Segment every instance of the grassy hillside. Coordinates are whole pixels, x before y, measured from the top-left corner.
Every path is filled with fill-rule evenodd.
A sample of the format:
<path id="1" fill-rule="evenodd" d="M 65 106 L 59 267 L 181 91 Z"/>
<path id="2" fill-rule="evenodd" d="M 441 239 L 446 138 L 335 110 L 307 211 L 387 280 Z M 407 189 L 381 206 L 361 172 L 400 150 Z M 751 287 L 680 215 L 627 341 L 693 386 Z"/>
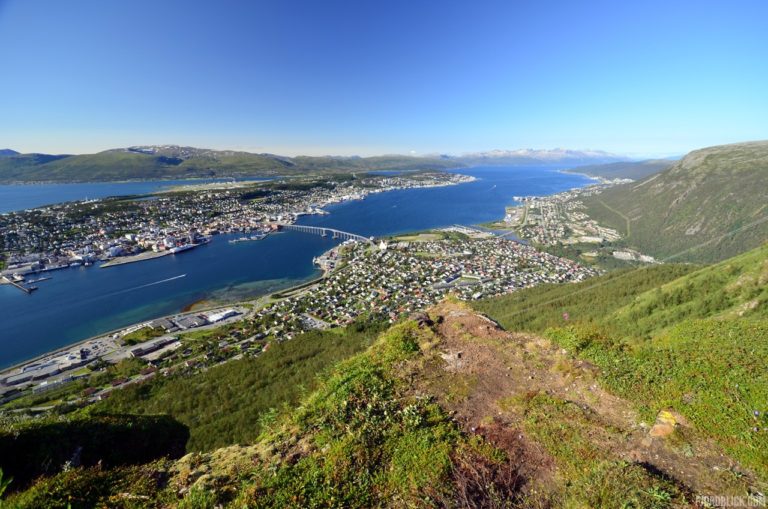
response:
<path id="1" fill-rule="evenodd" d="M 766 480 L 768 476 L 768 422 L 765 405 L 768 400 L 768 377 L 764 368 L 768 360 L 768 248 L 764 245 L 738 257 L 673 278 L 675 271 L 687 269 L 660 266 L 613 274 L 565 288 L 538 288 L 478 303 L 476 307 L 508 327 L 542 333 L 574 355 L 594 363 L 602 372 L 600 379 L 613 393 L 633 401 L 650 423 L 658 412 L 669 407 L 681 413 L 699 432 L 716 441 L 727 451 Z"/>
<path id="2" fill-rule="evenodd" d="M 716 494 L 745 497 L 765 491 L 768 475 L 768 244 L 713 266 L 659 265 L 613 273 L 576 284 L 537 287 L 473 304 L 513 332 L 502 330 L 464 304 L 447 300 L 418 319 L 397 324 L 380 334 L 375 326 L 311 333 L 273 347 L 256 360 L 229 363 L 187 379 L 171 379 L 115 393 L 112 399 L 74 418 L 100 418 L 101 412 L 169 413 L 191 429 L 190 453 L 178 460 L 155 459 L 141 466 L 119 464 L 113 468 L 74 467 L 47 477 L 6 499 L 10 507 L 291 507 L 346 507 L 673 508 L 696 507 L 695 496 Z"/>
<path id="3" fill-rule="evenodd" d="M 478 302 L 475 307 L 498 320 L 506 329 L 538 332 L 572 322 L 598 323 L 625 337 L 647 338 L 688 318 L 768 318 L 768 243 L 758 248 L 715 265 L 703 267 L 669 264 L 619 271 L 572 285 L 549 285 L 524 290 L 501 297 Z"/>
<path id="4" fill-rule="evenodd" d="M 362 158 L 310 157 L 289 158 L 273 155 L 231 151 L 218 151 L 188 147 L 165 146 L 161 147 L 136 147 L 106 151 L 95 154 L 57 156 L 38 154 L 11 155 L 0 158 L 0 182 L 21 182 L 52 181 L 56 182 L 109 181 L 137 179 L 171 179 L 213 177 L 236 177 L 282 175 L 301 175 L 309 173 L 357 172 L 398 169 L 439 169 L 460 166 L 454 162 L 406 156 L 387 156 Z"/>
<path id="5" fill-rule="evenodd" d="M 561 325 L 574 320 L 587 322 L 604 319 L 630 303 L 640 294 L 650 291 L 696 270 L 695 266 L 685 265 L 657 265 L 636 269 L 627 269 L 611 272 L 603 276 L 575 284 L 561 285 L 547 285 L 521 290 L 505 296 L 476 302 L 473 306 L 478 310 L 494 318 L 507 330 L 541 332 L 550 327 Z"/>
<path id="6" fill-rule="evenodd" d="M 190 439 L 187 445 L 187 451 L 204 451 L 228 445 L 250 443 L 260 434 L 262 421 L 285 406 L 292 406 L 307 392 L 315 388 L 318 376 L 338 362 L 368 347 L 381 329 L 381 325 L 360 323 L 344 329 L 335 329 L 325 332 L 315 331 L 301 335 L 290 341 L 272 344 L 268 350 L 256 358 L 246 358 L 215 367 L 197 375 L 162 378 L 114 392 L 109 399 L 87 409 L 88 414 L 169 414 L 190 429 Z"/>
<path id="7" fill-rule="evenodd" d="M 598 195 L 585 199 L 589 215 L 601 223 L 616 229 L 626 236 L 626 242 L 658 258 L 674 257 L 670 261 L 686 261 L 709 262 L 721 260 L 757 246 L 768 238 L 768 141 L 712 147 L 692 152 L 669 169 L 635 183 L 614 187 Z"/>
<path id="8" fill-rule="evenodd" d="M 667 169 L 675 163 L 669 160 L 653 159 L 654 160 L 636 161 L 626 161 L 603 164 L 579 166 L 568 170 L 570 172 L 587 174 L 587 175 L 612 179 L 619 178 L 626 178 L 637 180 L 644 178 Z"/>
<path id="9" fill-rule="evenodd" d="M 95 506 L 136 507 L 137 501 L 147 507 L 221 507 L 480 507 L 539 508 L 552 507 L 635 507 L 662 509 L 687 506 L 686 488 L 645 466 L 617 460 L 610 451 L 596 451 L 586 434 L 604 427 L 552 396 L 528 401 L 524 416 L 526 431 L 542 445 L 529 445 L 517 438 L 523 430 L 505 431 L 491 419 L 475 433 L 461 427 L 439 403 L 421 393 L 423 375 L 446 368 L 440 353 L 447 346 L 445 334 L 461 324 L 451 321 L 439 328 L 420 326 L 412 320 L 389 329 L 366 351 L 340 364 L 300 406 L 269 424 L 252 446 L 223 448 L 208 454 L 191 454 L 176 462 L 156 461 L 139 468 L 100 469 L 76 468 L 40 481 L 33 488 L 8 498 L 8 505 L 26 507 L 90 507 Z M 573 449 L 562 448 L 568 438 Z"/>
<path id="10" fill-rule="evenodd" d="M 3 475 L 14 479 L 13 489 L 19 489 L 40 476 L 59 473 L 65 465 L 90 467 L 98 464 L 109 467 L 131 464 L 143 464 L 164 456 L 177 458 L 183 455 L 189 434 L 185 426 L 166 416 L 133 416 L 106 415 L 89 418 L 63 418 L 53 417 L 0 424 L 0 471 Z"/>

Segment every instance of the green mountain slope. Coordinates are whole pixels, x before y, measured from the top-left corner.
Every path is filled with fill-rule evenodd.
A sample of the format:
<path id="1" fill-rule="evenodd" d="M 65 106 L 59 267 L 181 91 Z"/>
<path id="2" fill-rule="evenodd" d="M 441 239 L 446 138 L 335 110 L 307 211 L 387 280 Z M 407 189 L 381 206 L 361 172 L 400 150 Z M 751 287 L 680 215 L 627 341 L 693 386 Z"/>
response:
<path id="1" fill-rule="evenodd" d="M 768 141 L 710 147 L 692 152 L 669 169 L 635 183 L 617 186 L 597 195 L 584 199 L 589 215 L 601 223 L 614 228 L 626 235 L 626 243 L 659 258 L 680 261 L 712 262 L 724 259 L 760 245 L 768 236 Z"/>
<path id="2" fill-rule="evenodd" d="M 274 409 L 287 405 L 295 405 L 305 393 L 317 385 L 316 376 L 332 367 L 336 363 L 368 348 L 383 327 L 360 322 L 347 328 L 308 332 L 289 341 L 275 344 L 257 358 L 246 358 L 218 366 L 192 377 L 183 375 L 160 378 L 113 393 L 110 398 L 88 409 L 92 414 L 168 414 L 190 428 L 190 440 L 187 446 L 187 451 L 205 451 L 237 443 L 252 443 L 258 436 L 262 427 L 261 423 Z"/>
<path id="3" fill-rule="evenodd" d="M 665 170 L 674 164 L 673 161 L 661 159 L 653 159 L 642 161 L 627 161 L 593 165 L 579 166 L 568 170 L 569 172 L 586 174 L 592 176 L 612 179 L 617 178 L 627 178 L 635 180 L 641 179 Z"/>
<path id="4" fill-rule="evenodd" d="M 613 334 L 626 338 L 648 338 L 687 319 L 720 318 L 725 319 L 768 318 L 768 243 L 760 247 L 714 265 L 703 267 L 670 264 L 650 266 L 614 272 L 573 285 L 548 285 L 524 290 L 478 303 L 475 308 L 492 316 L 508 329 L 542 332 L 548 328 L 566 325 L 572 322 L 599 323 Z"/>
<path id="5" fill-rule="evenodd" d="M 713 439 L 747 466 L 757 471 L 764 480 L 768 477 L 768 407 L 768 373 L 764 368 L 768 360 L 768 244 L 715 265 L 698 269 L 664 266 L 651 267 L 615 273 L 567 287 L 540 287 L 478 303 L 476 307 L 509 328 L 542 333 L 574 355 L 594 363 L 601 371 L 601 380 L 613 393 L 634 401 L 649 423 L 658 412 L 669 407 L 681 413 L 698 431 Z M 679 277 L 673 277 L 678 270 L 691 271 Z"/>
<path id="6" fill-rule="evenodd" d="M 13 477 L 15 489 L 26 486 L 42 475 L 50 475 L 58 473 L 63 465 L 69 462 L 75 466 L 91 466 L 100 465 L 107 467 L 142 464 L 163 457 L 180 457 L 184 452 L 189 433 L 185 426 L 166 416 L 127 416 L 105 415 L 85 418 L 62 418 L 55 416 L 14 424 L 0 423 L 0 471 L 6 476 Z M 4 507 L 0 500 L 0 507 Z"/>
<path id="7" fill-rule="evenodd" d="M 274 155 L 232 151 L 219 151 L 190 147 L 168 146 L 152 146 L 110 150 L 94 154 L 56 156 L 40 154 L 11 155 L 0 158 L 0 182 L 29 182 L 42 181 L 65 182 L 92 181 L 110 181 L 140 179 L 169 179 L 215 177 L 237 177 L 283 175 L 300 175 L 310 173 L 325 173 L 399 169 L 406 170 L 439 169 L 461 166 L 455 162 L 436 159 L 404 156 L 383 156 L 363 158 L 347 157 L 301 157 L 291 158 Z"/>
<path id="8" fill-rule="evenodd" d="M 373 340 L 377 327 L 312 333 L 270 349 L 259 358 L 221 366 L 185 379 L 162 380 L 116 393 L 102 405 L 73 413 L 78 422 L 104 418 L 103 412 L 151 414 L 169 413 L 190 429 L 194 451 L 178 460 L 149 458 L 143 466 L 114 462 L 115 467 L 52 468 L 30 488 L 16 487 L 5 502 L 11 507 L 315 507 L 350 507 L 671 508 L 698 507 L 695 496 L 716 494 L 746 498 L 765 490 L 768 474 L 768 247 L 764 245 L 712 266 L 658 265 L 612 273 L 575 284 L 540 286 L 472 304 L 513 332 L 505 331 L 464 304 L 448 299 L 425 314 L 391 327 Z M 1 440 L 16 440 L 13 423 Z M 302 397 L 299 384 L 314 389 Z M 331 361 L 347 358 L 326 372 Z"/>
<path id="9" fill-rule="evenodd" d="M 204 454 L 192 453 L 176 461 L 157 461 L 138 467 L 122 466 L 117 469 L 72 468 L 41 480 L 27 491 L 13 494 L 6 502 L 13 507 L 138 507 L 192 507 L 273 508 L 296 507 L 506 507 L 510 508 L 581 507 L 609 508 L 632 507 L 667 509 L 687 506 L 689 495 L 685 486 L 646 465 L 618 460 L 616 454 L 592 441 L 595 433 L 618 443 L 628 439 L 612 425 L 561 398 L 563 393 L 522 398 L 523 413 L 504 411 L 504 418 L 519 415 L 520 423 L 498 421 L 490 416 L 475 416 L 482 424 L 476 427 L 445 410 L 453 402 L 467 401 L 467 392 L 493 371 L 475 375 L 453 371 L 441 358 L 450 341 L 483 342 L 484 353 L 503 357 L 503 347 L 521 347 L 512 337 L 502 346 L 494 335 L 475 331 L 452 335 L 452 331 L 488 322 L 449 302 L 435 313 L 445 313 L 445 324 L 428 326 L 411 321 L 393 326 L 367 350 L 338 365 L 300 405 L 268 424 L 253 445 L 228 447 Z M 533 365 L 552 364 L 552 352 L 531 352 Z M 441 396 L 433 399 L 423 391 L 438 384 Z M 513 407 L 509 391 L 498 403 Z"/>

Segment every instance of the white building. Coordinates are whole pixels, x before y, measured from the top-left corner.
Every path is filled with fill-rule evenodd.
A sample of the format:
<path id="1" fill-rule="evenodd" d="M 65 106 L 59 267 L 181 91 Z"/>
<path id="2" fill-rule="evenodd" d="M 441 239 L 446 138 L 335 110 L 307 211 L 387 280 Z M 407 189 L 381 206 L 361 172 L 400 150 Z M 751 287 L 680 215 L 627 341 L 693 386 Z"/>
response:
<path id="1" fill-rule="evenodd" d="M 238 314 L 238 312 L 232 309 L 227 309 L 222 311 L 205 315 L 209 322 L 215 323 Z"/>

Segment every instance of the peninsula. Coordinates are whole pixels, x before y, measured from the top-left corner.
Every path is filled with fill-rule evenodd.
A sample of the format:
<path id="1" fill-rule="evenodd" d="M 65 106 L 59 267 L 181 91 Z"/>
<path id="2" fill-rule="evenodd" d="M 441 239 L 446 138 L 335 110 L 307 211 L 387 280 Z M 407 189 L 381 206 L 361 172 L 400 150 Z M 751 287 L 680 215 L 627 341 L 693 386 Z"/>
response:
<path id="1" fill-rule="evenodd" d="M 74 266 L 90 266 L 104 261 L 103 267 L 152 259 L 168 254 L 175 254 L 208 243 L 212 235 L 224 233 L 268 232 L 274 223 L 292 223 L 301 215 L 323 213 L 324 206 L 351 200 L 361 200 L 371 194 L 395 190 L 454 185 L 474 181 L 473 177 L 453 173 L 421 172 L 392 175 L 354 175 L 275 180 L 257 183 L 188 185 L 178 190 L 160 193 L 149 197 L 131 197 L 66 203 L 0 215 L 0 251 L 4 268 L 0 273 L 6 280 L 22 285 L 26 276 Z"/>

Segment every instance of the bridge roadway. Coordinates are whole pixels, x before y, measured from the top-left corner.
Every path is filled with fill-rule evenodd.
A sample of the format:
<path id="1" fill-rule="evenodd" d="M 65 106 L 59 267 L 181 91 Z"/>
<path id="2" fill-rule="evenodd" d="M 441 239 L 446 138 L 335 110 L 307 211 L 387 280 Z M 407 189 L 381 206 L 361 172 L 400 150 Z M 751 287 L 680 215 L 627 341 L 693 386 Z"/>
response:
<path id="1" fill-rule="evenodd" d="M 331 234 L 333 239 L 352 240 L 373 244 L 373 238 L 368 238 L 360 235 L 331 228 L 323 227 L 301 225 L 277 223 L 277 225 L 280 229 L 324 236 Z"/>

